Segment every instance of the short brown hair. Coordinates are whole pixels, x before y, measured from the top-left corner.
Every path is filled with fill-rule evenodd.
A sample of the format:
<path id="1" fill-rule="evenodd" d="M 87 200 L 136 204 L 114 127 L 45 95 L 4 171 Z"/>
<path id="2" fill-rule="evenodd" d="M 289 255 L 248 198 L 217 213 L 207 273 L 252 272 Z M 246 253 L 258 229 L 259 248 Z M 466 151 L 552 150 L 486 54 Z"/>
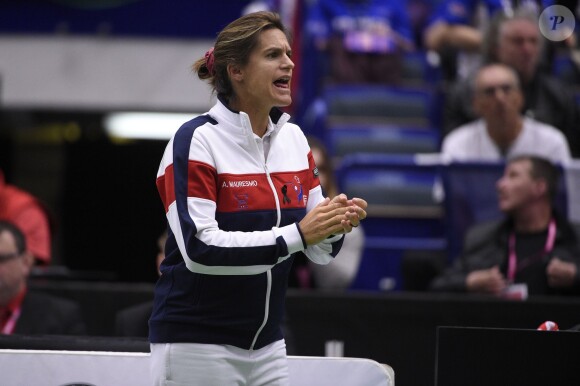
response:
<path id="1" fill-rule="evenodd" d="M 512 15 L 508 15 L 503 11 L 496 12 L 492 18 L 484 33 L 482 47 L 482 55 L 484 63 L 495 63 L 499 61 L 497 57 L 497 50 L 499 46 L 502 27 L 513 20 L 524 20 L 532 24 L 537 26 L 539 17 L 535 11 L 524 7 L 518 7 Z M 538 26 L 538 35 L 541 46 L 545 42 L 541 38 L 541 33 Z"/>
<path id="2" fill-rule="evenodd" d="M 554 201 L 557 195 L 559 180 L 559 170 L 553 162 L 545 158 L 533 155 L 519 155 L 509 158 L 508 163 L 524 160 L 529 160 L 531 163 L 531 175 L 534 180 L 542 179 L 545 180 L 548 188 L 547 191 L 550 201 Z"/>
<path id="3" fill-rule="evenodd" d="M 248 63 L 251 52 L 258 45 L 260 32 L 270 29 L 278 29 L 284 32 L 289 42 L 291 40 L 290 33 L 283 24 L 278 14 L 271 12 L 262 11 L 245 15 L 228 24 L 218 35 L 214 48 L 214 70 L 212 73 L 208 70 L 205 57 L 199 59 L 192 65 L 192 70 L 197 73 L 199 78 L 203 80 L 208 80 L 214 91 L 228 99 L 233 95 L 233 88 L 227 72 L 228 65 L 232 64 L 242 66 Z"/>

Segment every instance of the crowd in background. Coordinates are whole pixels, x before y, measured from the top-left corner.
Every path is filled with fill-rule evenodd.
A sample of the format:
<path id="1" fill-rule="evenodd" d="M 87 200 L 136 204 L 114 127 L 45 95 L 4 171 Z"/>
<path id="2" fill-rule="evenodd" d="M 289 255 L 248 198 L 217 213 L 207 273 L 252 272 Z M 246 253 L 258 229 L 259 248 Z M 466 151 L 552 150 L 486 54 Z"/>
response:
<path id="1" fill-rule="evenodd" d="M 444 0 L 433 2 L 417 0 L 398 1 L 382 0 L 316 0 L 290 4 L 283 1 L 254 1 L 246 8 L 245 13 L 267 8 L 282 13 L 298 31 L 299 41 L 292 44 L 300 54 L 302 89 L 293 90 L 303 111 L 317 104 L 328 87 L 346 85 L 428 90 L 437 93 L 441 108 L 437 111 L 439 126 L 429 128 L 438 132 L 440 140 L 438 148 L 446 161 L 504 161 L 520 155 L 533 155 L 564 165 L 580 155 L 579 73 L 577 29 L 565 39 L 556 41 L 540 31 L 540 14 L 548 6 L 563 5 L 577 15 L 577 2 L 539 1 L 492 1 Z M 405 72 L 406 58 L 417 54 L 433 72 L 424 72 L 422 79 L 410 81 Z M 332 151 L 332 142 L 327 132 L 306 119 L 302 127 L 329 145 L 331 163 L 335 166 L 341 161 Z"/>

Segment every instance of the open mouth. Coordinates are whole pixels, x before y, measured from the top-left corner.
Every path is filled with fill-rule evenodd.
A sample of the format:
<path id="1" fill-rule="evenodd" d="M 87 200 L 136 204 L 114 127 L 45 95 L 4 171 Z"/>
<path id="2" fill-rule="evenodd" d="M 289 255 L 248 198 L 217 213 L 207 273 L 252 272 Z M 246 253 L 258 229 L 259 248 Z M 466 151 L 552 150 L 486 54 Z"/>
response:
<path id="1" fill-rule="evenodd" d="M 274 81 L 274 85 L 279 88 L 288 89 L 290 86 L 290 77 L 282 77 Z"/>

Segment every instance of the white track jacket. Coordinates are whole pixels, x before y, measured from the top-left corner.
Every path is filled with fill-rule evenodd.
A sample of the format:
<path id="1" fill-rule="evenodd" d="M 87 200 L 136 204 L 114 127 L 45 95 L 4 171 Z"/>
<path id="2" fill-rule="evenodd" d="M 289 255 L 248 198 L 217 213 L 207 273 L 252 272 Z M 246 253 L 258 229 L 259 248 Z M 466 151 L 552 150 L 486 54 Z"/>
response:
<path id="1" fill-rule="evenodd" d="M 288 122 L 290 116 L 274 108 L 270 115 L 272 128 L 270 147 L 267 158 L 257 143 L 247 114 L 230 110 L 220 99 L 208 113 L 185 123 L 168 143 L 157 174 L 157 185 L 166 212 L 169 228 L 165 259 L 161 266 L 161 275 L 155 289 L 154 308 L 150 323 L 150 343 L 188 342 L 232 345 L 246 349 L 258 349 L 282 338 L 280 324 L 283 317 L 288 274 L 295 253 L 303 252 L 315 263 L 326 264 L 338 253 L 343 239 L 341 235 L 332 237 L 315 246 L 306 246 L 297 223 L 323 199 L 317 171 L 306 138 L 298 126 Z"/>

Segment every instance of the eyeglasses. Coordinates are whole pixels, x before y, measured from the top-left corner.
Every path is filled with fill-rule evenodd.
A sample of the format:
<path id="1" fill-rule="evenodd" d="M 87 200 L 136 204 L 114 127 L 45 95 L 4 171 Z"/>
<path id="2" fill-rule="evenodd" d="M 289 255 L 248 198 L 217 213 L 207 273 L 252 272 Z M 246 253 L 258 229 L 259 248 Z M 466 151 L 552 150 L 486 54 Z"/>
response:
<path id="1" fill-rule="evenodd" d="M 21 253 L 15 252 L 14 253 L 2 254 L 0 254 L 0 263 L 3 263 L 9 261 L 18 257 L 22 255 Z"/>
<path id="2" fill-rule="evenodd" d="M 540 42 L 538 36 L 533 35 L 535 36 L 506 36 L 506 40 L 515 45 L 519 45 L 520 46 L 526 43 L 533 44 L 531 45 L 538 46 Z"/>
<path id="3" fill-rule="evenodd" d="M 508 94 L 512 92 L 512 91 L 516 89 L 516 85 L 514 84 L 506 83 L 504 84 L 500 84 L 500 85 L 484 87 L 479 89 L 478 92 L 480 94 L 487 97 L 491 97 L 496 95 L 497 90 L 501 90 L 504 94 Z"/>

